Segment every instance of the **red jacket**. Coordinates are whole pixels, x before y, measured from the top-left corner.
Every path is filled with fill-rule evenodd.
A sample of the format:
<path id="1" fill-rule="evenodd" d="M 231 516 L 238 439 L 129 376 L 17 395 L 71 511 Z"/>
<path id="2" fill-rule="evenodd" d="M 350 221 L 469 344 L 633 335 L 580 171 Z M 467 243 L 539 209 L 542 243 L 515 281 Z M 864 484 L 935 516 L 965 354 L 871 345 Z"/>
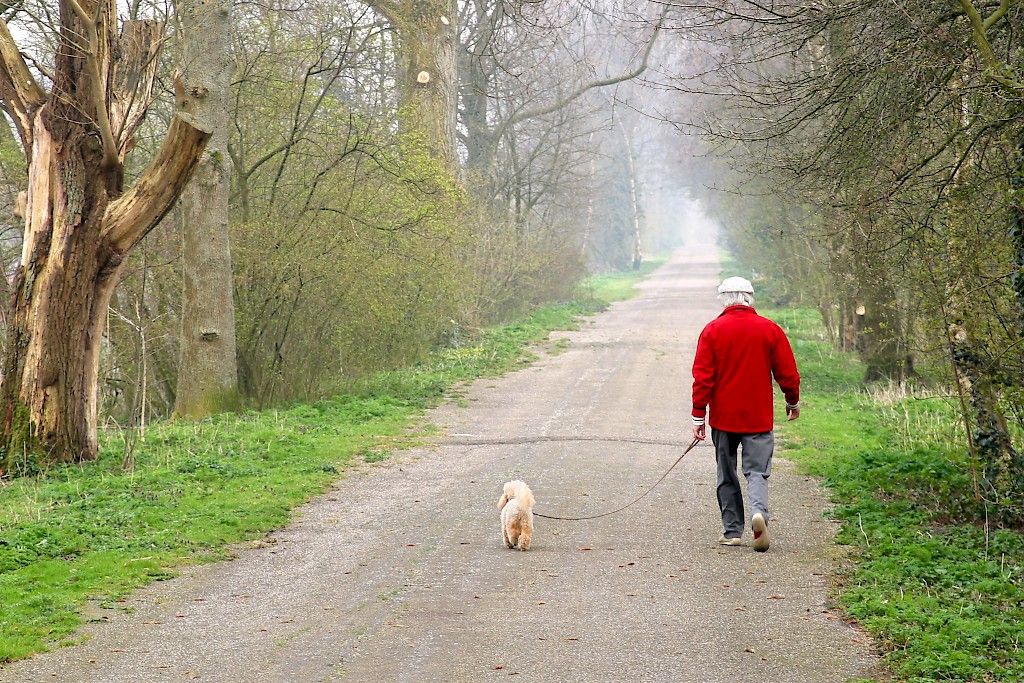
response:
<path id="1" fill-rule="evenodd" d="M 743 305 L 735 305 L 727 308 L 704 328 L 699 338 L 693 366 L 693 418 L 704 418 L 709 404 L 711 409 L 710 425 L 717 430 L 741 433 L 760 433 L 774 429 L 772 376 L 783 390 L 788 405 L 798 405 L 800 378 L 790 344 L 782 329 L 774 322 L 757 314 L 754 308 Z"/>

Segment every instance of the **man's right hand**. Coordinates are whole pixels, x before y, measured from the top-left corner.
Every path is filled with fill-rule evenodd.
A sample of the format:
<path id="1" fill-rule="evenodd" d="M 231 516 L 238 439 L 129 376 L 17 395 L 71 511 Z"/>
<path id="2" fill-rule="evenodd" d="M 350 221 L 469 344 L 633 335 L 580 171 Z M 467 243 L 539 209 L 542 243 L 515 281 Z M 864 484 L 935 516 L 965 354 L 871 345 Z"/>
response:
<path id="1" fill-rule="evenodd" d="M 693 425 L 693 436 L 694 440 L 701 441 L 705 440 L 706 436 L 706 426 L 703 424 L 699 425 Z"/>

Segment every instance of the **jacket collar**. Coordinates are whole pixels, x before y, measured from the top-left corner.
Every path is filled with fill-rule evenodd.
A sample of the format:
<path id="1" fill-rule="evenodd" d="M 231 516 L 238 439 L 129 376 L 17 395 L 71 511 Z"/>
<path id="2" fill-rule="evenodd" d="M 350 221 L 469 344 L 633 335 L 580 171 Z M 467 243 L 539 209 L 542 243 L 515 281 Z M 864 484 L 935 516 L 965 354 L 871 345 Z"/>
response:
<path id="1" fill-rule="evenodd" d="M 742 304 L 737 304 L 726 307 L 718 317 L 724 316 L 728 314 L 751 313 L 756 315 L 756 308 Z"/>

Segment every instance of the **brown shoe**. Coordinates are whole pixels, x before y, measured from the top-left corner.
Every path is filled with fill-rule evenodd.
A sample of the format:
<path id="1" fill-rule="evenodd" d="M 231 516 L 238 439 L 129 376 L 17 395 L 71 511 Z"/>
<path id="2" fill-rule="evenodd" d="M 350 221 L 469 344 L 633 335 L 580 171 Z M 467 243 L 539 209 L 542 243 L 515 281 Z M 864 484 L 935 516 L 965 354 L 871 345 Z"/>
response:
<path id="1" fill-rule="evenodd" d="M 718 542 L 720 545 L 731 546 L 741 546 L 743 542 L 741 537 L 727 537 L 723 535 Z"/>

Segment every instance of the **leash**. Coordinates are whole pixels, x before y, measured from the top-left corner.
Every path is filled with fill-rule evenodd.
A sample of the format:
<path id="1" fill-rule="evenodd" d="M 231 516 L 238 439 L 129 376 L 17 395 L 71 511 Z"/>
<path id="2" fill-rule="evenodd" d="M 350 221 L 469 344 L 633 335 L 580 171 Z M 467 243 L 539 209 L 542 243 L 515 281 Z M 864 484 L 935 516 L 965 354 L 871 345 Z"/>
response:
<path id="1" fill-rule="evenodd" d="M 614 510 L 594 515 L 578 517 L 568 517 L 549 515 L 533 512 L 535 516 L 546 519 L 569 521 L 579 521 L 590 520 L 612 515 L 620 512 L 632 506 L 644 498 L 660 484 L 663 482 L 672 471 L 682 460 L 701 440 L 694 439 L 684 451 L 672 464 L 656 482 L 651 486 L 640 496 L 628 503 Z"/>

